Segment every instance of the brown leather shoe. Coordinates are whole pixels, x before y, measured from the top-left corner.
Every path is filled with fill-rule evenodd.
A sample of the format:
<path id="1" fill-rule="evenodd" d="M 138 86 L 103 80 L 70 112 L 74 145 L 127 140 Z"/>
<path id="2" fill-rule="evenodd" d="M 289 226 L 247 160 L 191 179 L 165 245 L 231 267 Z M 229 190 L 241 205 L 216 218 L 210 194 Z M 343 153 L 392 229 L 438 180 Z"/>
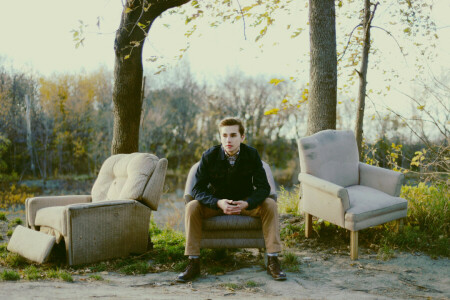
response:
<path id="1" fill-rule="evenodd" d="M 268 257 L 267 273 L 273 277 L 275 281 L 276 280 L 279 281 L 283 281 L 287 279 L 286 275 L 281 269 L 279 261 L 277 256 L 268 256 L 267 259 Z"/>
<path id="2" fill-rule="evenodd" d="M 198 276 L 200 275 L 200 258 L 191 258 L 193 259 L 189 259 L 189 263 L 184 272 L 179 274 L 176 281 L 179 282 L 184 283 L 192 280 Z"/>

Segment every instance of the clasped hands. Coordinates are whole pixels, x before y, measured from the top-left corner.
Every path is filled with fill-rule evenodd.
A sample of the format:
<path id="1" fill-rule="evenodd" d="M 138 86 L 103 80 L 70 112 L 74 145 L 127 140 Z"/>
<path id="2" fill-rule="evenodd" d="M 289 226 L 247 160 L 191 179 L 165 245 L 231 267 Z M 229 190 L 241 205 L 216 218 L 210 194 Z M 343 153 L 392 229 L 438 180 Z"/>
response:
<path id="1" fill-rule="evenodd" d="M 225 213 L 223 214 L 234 215 L 239 215 L 243 209 L 244 211 L 248 206 L 248 202 L 240 200 L 239 201 L 235 201 L 227 199 L 222 199 L 217 202 L 218 207 Z"/>

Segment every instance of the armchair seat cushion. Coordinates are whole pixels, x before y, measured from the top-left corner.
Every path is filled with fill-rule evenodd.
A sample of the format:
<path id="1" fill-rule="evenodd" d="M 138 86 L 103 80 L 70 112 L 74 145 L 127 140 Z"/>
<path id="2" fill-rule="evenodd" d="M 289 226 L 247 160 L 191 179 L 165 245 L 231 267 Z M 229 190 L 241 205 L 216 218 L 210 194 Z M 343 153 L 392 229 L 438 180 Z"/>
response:
<path id="1" fill-rule="evenodd" d="M 222 216 L 217 216 L 213 217 L 203 220 L 203 230 L 208 231 L 238 230 L 253 230 L 262 229 L 261 219 L 253 217 L 248 216 L 232 215 L 224 215 Z"/>
<path id="2" fill-rule="evenodd" d="M 393 220 L 403 217 L 406 217 L 407 205 L 407 201 L 401 198 L 392 196 L 378 190 L 368 187 L 359 185 L 355 185 L 346 188 L 349 196 L 350 207 L 345 214 L 345 228 L 352 230 L 357 230 L 385 223 L 392 220 L 386 220 L 390 216 L 396 216 Z M 399 214 L 404 216 L 397 217 Z"/>
<path id="3" fill-rule="evenodd" d="M 40 209 L 36 212 L 35 225 L 38 226 L 43 226 L 52 228 L 58 231 L 63 235 L 67 235 L 66 228 L 65 224 L 66 222 L 65 214 L 66 208 L 65 206 L 54 206 Z"/>

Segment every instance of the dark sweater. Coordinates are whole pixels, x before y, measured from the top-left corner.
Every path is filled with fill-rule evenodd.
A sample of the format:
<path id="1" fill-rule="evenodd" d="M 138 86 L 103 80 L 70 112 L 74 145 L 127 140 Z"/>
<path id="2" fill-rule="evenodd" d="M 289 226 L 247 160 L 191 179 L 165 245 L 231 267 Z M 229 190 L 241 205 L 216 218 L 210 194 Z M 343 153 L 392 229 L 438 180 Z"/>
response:
<path id="1" fill-rule="evenodd" d="M 249 205 L 247 209 L 250 210 L 255 208 L 265 200 L 270 192 L 270 187 L 268 183 L 265 171 L 258 153 L 256 149 L 241 143 L 239 155 L 233 168 L 229 163 L 221 145 L 214 146 L 203 153 L 199 166 L 196 173 L 196 183 L 193 188 L 194 198 L 204 205 L 214 209 L 218 209 L 217 202 L 222 199 L 239 200 L 246 200 Z"/>

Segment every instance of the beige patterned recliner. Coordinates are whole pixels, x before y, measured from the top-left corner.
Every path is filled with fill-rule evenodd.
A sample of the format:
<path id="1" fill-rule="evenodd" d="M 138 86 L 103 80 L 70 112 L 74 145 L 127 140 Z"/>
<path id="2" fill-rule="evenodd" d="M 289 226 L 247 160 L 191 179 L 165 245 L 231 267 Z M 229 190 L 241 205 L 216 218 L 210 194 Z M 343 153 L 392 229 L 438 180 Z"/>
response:
<path id="1" fill-rule="evenodd" d="M 302 195 L 299 208 L 305 212 L 305 234 L 307 238 L 311 235 L 312 215 L 347 229 L 351 231 L 350 248 L 351 259 L 358 259 L 358 231 L 363 229 L 407 217 L 407 201 L 399 197 L 404 174 L 359 162 L 358 153 L 355 137 L 352 131 L 325 130 L 299 140 L 299 146 L 301 173 L 298 178 L 301 183 Z"/>
<path id="2" fill-rule="evenodd" d="M 263 235 L 261 219 L 255 217 L 236 215 L 224 215 L 213 217 L 203 220 L 202 227 L 202 234 L 201 247 L 204 248 L 265 248 L 265 243 Z M 199 161 L 190 168 L 186 183 L 184 195 L 185 202 L 187 203 L 194 199 L 192 191 L 195 184 L 195 174 L 198 168 Z M 277 201 L 277 196 L 275 188 L 275 182 L 269 165 L 263 161 L 263 166 L 265 170 L 268 181 L 271 188 L 269 197 Z"/>
<path id="3" fill-rule="evenodd" d="M 126 256 L 132 253 L 142 253 L 147 251 L 149 240 L 149 223 L 152 210 L 157 210 L 164 183 L 167 166 L 167 160 L 145 153 L 134 153 L 130 154 L 119 154 L 109 157 L 103 164 L 92 189 L 91 195 L 75 196 L 51 196 L 30 198 L 26 200 L 26 227 L 56 236 L 57 243 L 64 238 L 66 248 L 67 260 L 70 265 L 87 263 L 119 257 Z"/>

